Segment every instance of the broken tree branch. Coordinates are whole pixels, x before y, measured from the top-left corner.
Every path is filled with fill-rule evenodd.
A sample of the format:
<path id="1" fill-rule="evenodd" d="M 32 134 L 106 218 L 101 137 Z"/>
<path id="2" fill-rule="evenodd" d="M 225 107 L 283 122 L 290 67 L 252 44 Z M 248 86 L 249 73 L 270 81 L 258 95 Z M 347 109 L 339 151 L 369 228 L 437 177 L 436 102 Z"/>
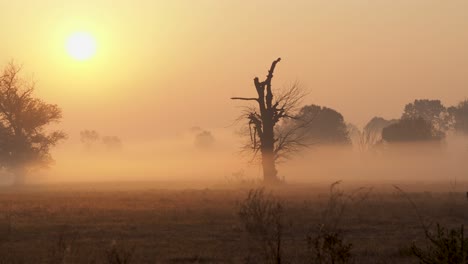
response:
<path id="1" fill-rule="evenodd" d="M 232 97 L 229 99 L 234 100 L 241 100 L 250 101 L 248 100 L 253 101 L 258 101 L 258 98 L 250 98 L 236 97 Z"/>

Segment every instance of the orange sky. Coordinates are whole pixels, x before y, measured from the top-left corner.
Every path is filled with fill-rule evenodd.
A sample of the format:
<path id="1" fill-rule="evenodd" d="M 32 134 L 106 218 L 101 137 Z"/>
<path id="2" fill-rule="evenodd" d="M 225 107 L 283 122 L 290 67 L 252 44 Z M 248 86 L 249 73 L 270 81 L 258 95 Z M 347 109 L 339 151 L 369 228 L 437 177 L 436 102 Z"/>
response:
<path id="1" fill-rule="evenodd" d="M 329 106 L 341 112 L 348 121 L 362 125 L 373 116 L 378 115 L 390 118 L 398 117 L 406 103 L 417 98 L 438 98 L 448 105 L 465 98 L 468 94 L 468 0 L 437 1 L 433 0 L 344 0 L 340 1 L 318 0 L 289 1 L 275 0 L 230 1 L 224 0 L 137 0 L 133 1 L 99 0 L 0 0 L 0 63 L 6 64 L 12 58 L 23 64 L 27 77 L 33 74 L 38 82 L 38 95 L 51 102 L 59 104 L 64 110 L 63 128 L 74 138 L 81 129 L 93 129 L 131 139 L 151 138 L 174 131 L 181 131 L 196 125 L 209 129 L 223 128 L 231 124 L 237 114 L 236 103 L 229 100 L 231 96 L 253 96 L 252 79 L 257 75 L 263 77 L 272 60 L 280 56 L 284 59 L 278 67 L 274 84 L 279 87 L 298 81 L 311 92 L 306 102 Z M 98 44 L 97 56 L 89 61 L 80 63 L 71 59 L 65 52 L 66 37 L 76 31 L 87 31 L 95 36 Z"/>

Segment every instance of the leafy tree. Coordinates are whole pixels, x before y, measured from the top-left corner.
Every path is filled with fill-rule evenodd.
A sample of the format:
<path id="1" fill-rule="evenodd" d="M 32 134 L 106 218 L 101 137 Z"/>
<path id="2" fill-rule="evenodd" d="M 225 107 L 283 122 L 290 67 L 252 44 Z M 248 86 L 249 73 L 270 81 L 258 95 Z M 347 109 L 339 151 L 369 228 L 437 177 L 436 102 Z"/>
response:
<path id="1" fill-rule="evenodd" d="M 107 150 L 113 151 L 122 149 L 122 143 L 120 138 L 116 136 L 103 136 L 101 137 L 100 135 L 97 131 L 93 130 L 84 130 L 80 132 L 80 139 L 83 144 L 87 150 L 97 150 L 94 148 L 99 147 L 103 147 Z"/>
<path id="2" fill-rule="evenodd" d="M 302 92 L 296 84 L 284 92 L 274 97 L 272 87 L 272 82 L 274 70 L 281 59 L 273 61 L 265 81 L 260 81 L 257 76 L 254 80 L 255 89 L 258 97 L 233 97 L 232 100 L 255 101 L 257 106 L 246 107 L 240 118 L 247 121 L 250 140 L 245 149 L 251 150 L 255 155 L 260 152 L 261 157 L 264 181 L 270 183 L 280 182 L 279 181 L 276 165 L 277 160 L 285 156 L 289 153 L 297 151 L 299 148 L 304 146 L 300 136 L 297 136 L 297 129 L 293 128 L 288 130 L 279 131 L 276 129 L 278 124 L 282 121 L 293 117 L 293 113 L 303 96 Z"/>
<path id="3" fill-rule="evenodd" d="M 302 133 L 308 144 L 351 144 L 348 131 L 347 126 L 342 115 L 333 109 L 316 105 L 308 105 L 301 108 L 295 118 L 287 121 L 285 125 L 288 126 L 296 126 L 300 125 L 299 133 Z"/>
<path id="4" fill-rule="evenodd" d="M 432 124 L 422 118 L 405 118 L 407 119 L 402 119 L 396 123 L 384 128 L 382 132 L 382 137 L 385 141 L 390 143 L 397 142 L 406 142 L 429 141 L 436 141 L 441 140 L 444 136 L 444 134 L 438 130 L 434 128 Z"/>
<path id="5" fill-rule="evenodd" d="M 32 169 L 41 166 L 48 166 L 53 160 L 50 153 L 50 149 L 67 136 L 62 131 L 46 131 L 46 127 L 52 123 L 59 122 L 62 117 L 61 109 L 56 105 L 46 103 L 40 99 L 34 97 L 33 94 L 35 87 L 34 83 L 27 82 L 19 76 L 21 68 L 10 62 L 5 68 L 0 78 L 0 166 L 13 172 L 16 177 L 15 182 L 18 184 L 23 183 L 25 175 Z"/>
<path id="6" fill-rule="evenodd" d="M 406 105 L 401 119 L 413 119 L 422 118 L 427 121 L 431 123 L 435 129 L 441 132 L 447 131 L 451 126 L 451 118 L 449 113 L 446 107 L 442 104 L 440 100 L 434 100 L 423 99 L 419 100 L 416 100 L 412 103 Z"/>
<path id="7" fill-rule="evenodd" d="M 466 134 L 468 134 L 468 99 L 466 99 L 458 104 L 458 105 L 454 107 L 450 107 L 448 110 L 451 115 L 453 116 L 454 120 L 454 125 L 455 131 Z"/>
<path id="8" fill-rule="evenodd" d="M 90 149 L 98 143 L 100 139 L 100 136 L 98 132 L 94 130 L 84 130 L 80 132 L 80 140 L 85 147 L 86 149 Z"/>
<path id="9" fill-rule="evenodd" d="M 116 136 L 105 136 L 102 138 L 102 142 L 106 149 L 111 151 L 120 150 L 122 147 L 122 142 L 120 138 Z"/>

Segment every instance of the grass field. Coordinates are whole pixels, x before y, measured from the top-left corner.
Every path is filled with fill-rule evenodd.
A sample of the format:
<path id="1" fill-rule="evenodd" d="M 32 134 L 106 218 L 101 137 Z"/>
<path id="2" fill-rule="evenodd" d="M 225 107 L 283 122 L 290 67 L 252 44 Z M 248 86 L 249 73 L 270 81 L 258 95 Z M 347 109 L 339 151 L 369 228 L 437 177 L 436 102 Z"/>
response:
<path id="1" fill-rule="evenodd" d="M 110 185 L 100 184 L 75 186 L 65 185 L 0 189 L 0 263 L 117 263 L 115 256 L 120 259 L 120 263 L 262 263 L 257 243 L 245 230 L 238 216 L 240 205 L 247 196 L 250 187 L 235 188 L 224 186 L 199 187 L 190 184 L 174 187 L 169 184 L 146 184 L 117 183 Z M 411 256 L 410 246 L 414 242 L 424 245 L 424 234 L 418 214 L 422 217 L 425 223 L 440 223 L 449 227 L 458 227 L 462 224 L 468 224 L 468 203 L 465 193 L 458 187 L 447 184 L 419 185 L 400 185 L 418 208 L 417 212 L 406 197 L 388 184 L 364 185 L 365 189 L 359 189 L 360 184 L 338 186 L 346 195 L 331 205 L 329 185 L 325 184 L 293 185 L 267 190 L 280 200 L 284 209 L 284 223 L 283 254 L 285 263 L 312 263 L 307 254 L 307 235 L 313 233 L 317 226 L 331 220 L 337 221 L 346 242 L 352 244 L 351 252 L 355 263 L 418 263 L 417 259 Z M 334 206 L 340 213 L 324 219 L 324 214 Z M 123 260 L 127 255 L 131 261 Z"/>

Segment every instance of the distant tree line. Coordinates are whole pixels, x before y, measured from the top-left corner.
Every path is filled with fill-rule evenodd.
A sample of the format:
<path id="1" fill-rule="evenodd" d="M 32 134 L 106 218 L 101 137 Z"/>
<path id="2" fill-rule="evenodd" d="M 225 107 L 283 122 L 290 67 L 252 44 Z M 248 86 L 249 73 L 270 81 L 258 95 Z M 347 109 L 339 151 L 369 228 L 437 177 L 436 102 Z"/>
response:
<path id="1" fill-rule="evenodd" d="M 264 181 L 271 183 L 280 182 L 276 167 L 277 160 L 288 157 L 304 148 L 315 145 L 353 145 L 361 151 L 373 151 L 386 144 L 414 142 L 439 142 L 444 139 L 449 131 L 468 135 L 468 100 L 462 101 L 457 106 L 446 107 L 438 100 L 420 99 L 406 105 L 400 118 L 389 120 L 379 117 L 372 118 L 362 130 L 351 124 L 346 124 L 342 114 L 331 108 L 312 104 L 301 106 L 304 93 L 296 84 L 283 91 L 273 91 L 272 86 L 273 73 L 281 59 L 276 59 L 272 64 L 266 78 L 262 82 L 257 76 L 254 80 L 254 84 L 256 95 L 249 97 L 234 97 L 230 99 L 251 102 L 255 104 L 245 106 L 238 120 L 245 120 L 248 141 L 242 149 L 253 152 L 255 158 L 259 156 L 262 164 Z"/>
<path id="2" fill-rule="evenodd" d="M 98 147 L 102 146 L 107 150 L 112 151 L 121 150 L 122 146 L 122 142 L 120 138 L 116 136 L 103 136 L 101 137 L 99 133 L 97 131 L 93 130 L 84 130 L 80 132 L 80 140 L 86 150 L 92 150 Z"/>
<path id="3" fill-rule="evenodd" d="M 355 127 L 351 125 L 347 127 L 352 135 L 354 143 L 362 149 L 372 149 L 373 147 L 387 143 L 428 142 L 440 142 L 446 137 L 447 133 L 452 132 L 456 134 L 468 135 L 468 100 L 464 100 L 455 106 L 445 107 L 440 100 L 419 99 L 406 105 L 400 119 L 386 120 L 380 117 L 375 117 L 360 131 Z"/>
<path id="4" fill-rule="evenodd" d="M 293 118 L 289 119 L 282 124 L 278 126 L 278 130 L 297 126 L 298 123 L 306 124 L 297 129 L 302 135 L 303 142 L 309 145 L 345 145 L 352 144 L 356 147 L 365 149 L 379 144 L 388 143 L 409 142 L 440 141 L 444 139 L 449 132 L 460 134 L 468 135 L 468 100 L 464 100 L 455 106 L 445 107 L 440 100 L 436 100 L 420 99 L 406 105 L 400 118 L 396 119 L 387 120 L 381 117 L 374 117 L 365 125 L 362 131 L 357 127 L 351 124 L 346 123 L 342 114 L 331 108 L 315 105 L 314 104 L 303 106 Z"/>
<path id="5" fill-rule="evenodd" d="M 371 150 L 386 143 L 431 142 L 438 142 L 444 139 L 450 131 L 459 134 L 468 135 L 468 100 L 464 100 L 455 106 L 446 107 L 438 100 L 420 99 L 406 105 L 400 118 L 388 120 L 381 117 L 374 117 L 361 129 L 354 125 L 346 122 L 342 114 L 331 108 L 312 104 L 301 107 L 295 115 L 276 126 L 275 132 L 280 135 L 286 131 L 294 130 L 296 137 L 305 146 L 332 145 L 351 145 L 361 151 Z"/>

